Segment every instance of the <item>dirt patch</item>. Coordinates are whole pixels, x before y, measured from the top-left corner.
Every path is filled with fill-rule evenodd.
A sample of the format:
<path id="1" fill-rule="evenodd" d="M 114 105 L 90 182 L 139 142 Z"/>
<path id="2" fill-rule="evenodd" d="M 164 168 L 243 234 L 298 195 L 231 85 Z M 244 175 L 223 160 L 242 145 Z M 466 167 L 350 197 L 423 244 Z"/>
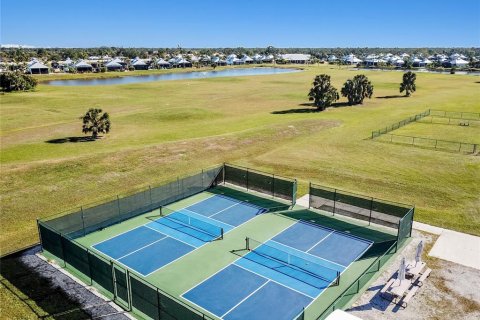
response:
<path id="1" fill-rule="evenodd" d="M 393 262 L 356 302 L 348 312 L 366 320 L 371 319 L 410 319 L 480 319 L 480 312 L 480 271 L 450 262 L 427 256 L 427 254 L 438 237 L 424 232 L 414 231 L 414 238 L 399 256 Z M 423 257 L 433 272 L 405 309 L 399 307 L 380 297 L 379 291 L 398 268 L 402 255 L 408 260 L 413 260 L 417 244 L 423 239 L 425 246 Z"/>

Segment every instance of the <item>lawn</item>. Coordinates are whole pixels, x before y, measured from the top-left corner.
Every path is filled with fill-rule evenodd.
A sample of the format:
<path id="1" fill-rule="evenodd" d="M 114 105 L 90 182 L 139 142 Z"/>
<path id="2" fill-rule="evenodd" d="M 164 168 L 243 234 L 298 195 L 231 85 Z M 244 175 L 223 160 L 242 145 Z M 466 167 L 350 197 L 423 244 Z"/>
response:
<path id="1" fill-rule="evenodd" d="M 314 76 L 321 73 L 330 73 L 334 85 L 339 89 L 344 81 L 361 72 L 335 66 L 308 66 L 304 72 L 277 75 L 154 82 L 130 85 L 87 87 L 56 87 L 40 84 L 34 92 L 1 94 L 1 203 L 2 207 L 0 244 L 1 252 L 6 253 L 38 241 L 35 219 L 151 185 L 156 185 L 180 175 L 226 161 L 300 178 L 300 192 L 305 193 L 308 181 L 377 197 L 416 205 L 415 220 L 474 234 L 480 235 L 480 201 L 478 197 L 478 182 L 480 178 L 480 157 L 375 142 L 368 139 L 372 131 L 428 109 L 480 112 L 480 87 L 478 76 L 446 75 L 421 73 L 417 74 L 417 92 L 410 98 L 396 97 L 401 76 L 400 72 L 364 71 L 375 87 L 374 96 L 361 106 L 331 108 L 322 113 L 313 112 L 306 97 Z M 53 143 L 47 141 L 82 135 L 79 117 L 90 107 L 100 107 L 111 114 L 112 132 L 97 142 Z M 459 130 L 457 140 L 462 138 L 463 132 Z M 470 138 L 466 132 L 464 141 Z"/>

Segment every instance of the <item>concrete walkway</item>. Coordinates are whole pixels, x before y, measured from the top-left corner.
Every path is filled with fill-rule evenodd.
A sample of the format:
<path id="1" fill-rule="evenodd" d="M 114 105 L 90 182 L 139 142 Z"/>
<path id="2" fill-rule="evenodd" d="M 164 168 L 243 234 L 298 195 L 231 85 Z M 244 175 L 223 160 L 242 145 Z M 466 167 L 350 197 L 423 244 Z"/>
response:
<path id="1" fill-rule="evenodd" d="M 440 235 L 428 255 L 438 258 L 456 263 L 462 265 L 480 270 L 480 237 L 428 225 L 422 223 L 414 222 L 413 227 L 418 230 L 433 234 Z"/>
<path id="2" fill-rule="evenodd" d="M 417 230 L 437 235 L 440 235 L 429 253 L 430 256 L 449 261 L 465 266 L 480 270 L 480 237 L 458 232 L 452 230 L 441 228 L 418 222 L 413 222 L 413 228 Z M 297 204 L 301 206 L 308 207 L 309 199 L 308 201 L 309 195 L 307 194 L 297 200 Z"/>

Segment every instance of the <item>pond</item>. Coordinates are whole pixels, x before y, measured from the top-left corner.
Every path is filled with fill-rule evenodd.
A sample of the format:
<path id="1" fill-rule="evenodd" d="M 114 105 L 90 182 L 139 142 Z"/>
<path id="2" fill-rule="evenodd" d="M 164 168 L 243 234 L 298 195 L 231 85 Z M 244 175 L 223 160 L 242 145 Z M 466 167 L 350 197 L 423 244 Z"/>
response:
<path id="1" fill-rule="evenodd" d="M 135 76 L 123 76 L 114 78 L 80 79 L 60 80 L 56 80 L 45 82 L 46 84 L 56 86 L 87 86 L 110 85 L 115 85 L 139 83 L 157 81 L 165 81 L 191 79 L 213 78 L 220 77 L 228 77 L 245 76 L 278 74 L 285 73 L 298 72 L 302 70 L 288 68 L 261 67 L 263 68 L 247 68 L 227 69 L 216 71 L 204 71 L 192 72 L 170 73 Z"/>

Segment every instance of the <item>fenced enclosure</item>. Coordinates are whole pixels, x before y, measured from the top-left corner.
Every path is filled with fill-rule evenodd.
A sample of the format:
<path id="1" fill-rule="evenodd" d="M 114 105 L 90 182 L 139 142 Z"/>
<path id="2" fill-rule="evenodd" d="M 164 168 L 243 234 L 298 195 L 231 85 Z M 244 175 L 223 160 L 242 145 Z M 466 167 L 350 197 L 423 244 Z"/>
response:
<path id="1" fill-rule="evenodd" d="M 97 245 L 113 240 L 128 232 L 146 227 L 142 219 L 164 219 L 207 233 L 214 239 L 223 239 L 224 232 L 222 228 L 205 222 L 205 218 L 188 209 L 198 208 L 197 213 L 207 213 L 211 206 L 206 202 L 217 197 L 227 201 L 228 195 L 237 197 L 235 205 L 226 205 L 225 208 L 238 208 L 244 214 L 243 208 L 254 207 L 257 201 L 267 201 L 273 205 L 257 212 L 262 213 L 288 210 L 296 202 L 297 180 L 228 164 L 224 164 L 182 178 L 178 178 L 161 186 L 145 188 L 135 193 L 109 199 L 103 203 L 82 206 L 64 215 L 55 215 L 38 221 L 38 229 L 45 256 L 55 260 L 86 284 L 93 286 L 124 309 L 142 318 L 159 319 L 213 319 L 208 309 L 201 308 L 176 294 L 172 295 L 168 288 L 161 286 L 151 278 L 146 278 L 151 272 L 141 272 L 122 260 L 99 249 Z M 397 229 L 396 239 L 372 245 L 383 250 L 368 258 L 376 259 L 368 269 L 352 284 L 346 283 L 347 289 L 321 315 L 326 315 L 333 309 L 343 307 L 373 276 L 406 239 L 410 236 L 414 211 L 413 207 L 310 184 L 310 207 L 328 211 L 335 215 L 339 214 Z M 175 202 L 191 197 L 201 197 L 204 190 L 210 194 L 201 201 L 195 201 L 183 209 L 176 209 Z M 97 237 L 100 232 L 103 236 L 92 242 L 85 242 L 85 237 Z M 330 276 L 338 286 L 340 275 L 336 272 Z M 243 201 L 238 193 L 252 198 L 262 200 Z M 285 261 L 299 260 L 295 255 L 287 254 Z M 125 221 L 128 231 L 115 225 Z M 157 233 L 151 244 L 160 244 Z M 132 218 L 136 221 L 132 230 L 130 222 Z M 330 275 L 322 269 L 320 275 Z M 303 318 L 308 308 L 298 317 Z M 308 268 L 307 272 L 319 271 Z M 321 310 L 311 317 L 316 318 Z M 133 251 L 144 250 L 145 246 Z M 276 201 L 271 198 L 277 198 L 283 201 Z M 165 251 L 161 251 L 161 256 L 165 255 Z M 199 210 L 201 205 L 205 211 Z M 391 232 L 387 232 L 391 240 Z"/>
<path id="2" fill-rule="evenodd" d="M 392 228 L 397 229 L 397 242 L 400 246 L 411 234 L 414 212 L 414 207 L 407 205 L 373 198 L 336 189 L 313 184 L 309 185 L 309 207 L 332 213 L 332 215 L 340 215 L 365 221 L 369 224 L 373 223 Z"/>
<path id="3" fill-rule="evenodd" d="M 223 164 L 186 177 L 178 178 L 171 182 L 157 187 L 149 187 L 131 194 L 113 197 L 102 202 L 79 207 L 66 213 L 57 214 L 37 221 L 42 249 L 57 258 L 64 266 L 74 270 L 74 274 L 84 282 L 93 286 L 124 309 L 151 319 L 212 319 L 201 311 L 170 295 L 130 270 L 115 260 L 107 258 L 80 243 L 76 239 L 105 228 L 158 209 L 162 217 L 169 214 L 167 205 L 200 193 L 220 184 L 229 184 L 269 196 L 289 201 L 294 205 L 296 197 L 296 180 L 281 177 L 255 170 Z M 182 223 L 205 229 L 207 223 L 188 216 Z M 223 229 L 207 226 L 210 232 L 223 239 Z M 289 209 L 290 205 L 283 205 L 267 208 L 265 212 Z M 180 213 L 176 212 L 174 216 L 178 219 Z"/>
<path id="4" fill-rule="evenodd" d="M 466 112 L 454 112 L 439 110 L 429 110 L 403 120 L 381 129 L 372 131 L 371 138 L 379 141 L 413 146 L 431 149 L 469 154 L 475 154 L 480 151 L 480 144 L 461 141 L 452 141 L 409 135 L 396 134 L 390 133 L 413 122 L 450 125 L 480 127 L 480 113 Z"/>

